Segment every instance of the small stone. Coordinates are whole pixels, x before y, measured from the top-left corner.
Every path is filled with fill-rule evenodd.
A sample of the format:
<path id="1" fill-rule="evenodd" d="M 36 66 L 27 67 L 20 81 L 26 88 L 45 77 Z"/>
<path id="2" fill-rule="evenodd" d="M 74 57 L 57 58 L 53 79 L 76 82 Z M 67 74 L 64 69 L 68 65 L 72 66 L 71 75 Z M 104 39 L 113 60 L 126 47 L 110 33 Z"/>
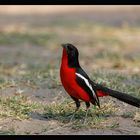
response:
<path id="1" fill-rule="evenodd" d="M 133 120 L 139 122 L 140 122 L 140 113 L 138 112 L 136 112 L 136 113 Z"/>

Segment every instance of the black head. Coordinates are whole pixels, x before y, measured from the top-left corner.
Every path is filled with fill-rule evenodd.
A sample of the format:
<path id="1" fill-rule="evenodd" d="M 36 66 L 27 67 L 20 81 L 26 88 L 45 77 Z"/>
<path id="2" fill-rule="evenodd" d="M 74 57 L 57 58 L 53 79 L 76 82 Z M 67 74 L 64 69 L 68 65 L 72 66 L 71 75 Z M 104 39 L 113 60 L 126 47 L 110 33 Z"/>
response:
<path id="1" fill-rule="evenodd" d="M 66 49 L 68 57 L 68 63 L 69 67 L 79 67 L 79 63 L 78 58 L 79 55 L 78 50 L 74 45 L 68 43 L 66 44 L 62 44 L 62 47 Z"/>

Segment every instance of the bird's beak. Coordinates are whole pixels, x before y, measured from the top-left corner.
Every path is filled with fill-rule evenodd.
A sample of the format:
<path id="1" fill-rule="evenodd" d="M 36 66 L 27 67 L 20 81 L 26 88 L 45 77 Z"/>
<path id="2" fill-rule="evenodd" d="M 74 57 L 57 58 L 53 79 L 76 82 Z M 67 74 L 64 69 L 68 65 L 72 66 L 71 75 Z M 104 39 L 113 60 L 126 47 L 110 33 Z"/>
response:
<path id="1" fill-rule="evenodd" d="M 62 48 L 66 47 L 65 46 L 65 44 L 61 44 Z"/>

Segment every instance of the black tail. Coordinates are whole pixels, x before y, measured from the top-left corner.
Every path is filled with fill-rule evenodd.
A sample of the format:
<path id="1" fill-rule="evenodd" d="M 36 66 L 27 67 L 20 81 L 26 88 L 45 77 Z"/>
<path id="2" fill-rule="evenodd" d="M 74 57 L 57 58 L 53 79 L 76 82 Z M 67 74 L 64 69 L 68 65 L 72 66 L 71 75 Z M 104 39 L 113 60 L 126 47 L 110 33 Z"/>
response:
<path id="1" fill-rule="evenodd" d="M 140 99 L 137 98 L 132 96 L 125 93 L 124 93 L 110 89 L 101 85 L 93 83 L 93 87 L 94 87 L 99 90 L 101 90 L 109 95 L 118 99 L 124 102 L 129 104 L 140 108 Z"/>

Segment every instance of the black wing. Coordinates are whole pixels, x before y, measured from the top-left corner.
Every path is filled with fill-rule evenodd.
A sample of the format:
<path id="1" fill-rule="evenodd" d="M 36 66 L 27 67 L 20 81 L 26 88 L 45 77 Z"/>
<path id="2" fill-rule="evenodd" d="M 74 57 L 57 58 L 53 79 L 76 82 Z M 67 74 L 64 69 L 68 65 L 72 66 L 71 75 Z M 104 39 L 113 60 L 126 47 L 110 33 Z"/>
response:
<path id="1" fill-rule="evenodd" d="M 79 85 L 87 92 L 93 101 L 94 103 L 95 101 L 95 105 L 96 103 L 99 107 L 100 106 L 98 97 L 95 90 L 94 90 L 92 86 L 91 81 L 88 76 L 84 71 L 82 68 L 77 68 L 76 71 L 76 80 Z"/>

